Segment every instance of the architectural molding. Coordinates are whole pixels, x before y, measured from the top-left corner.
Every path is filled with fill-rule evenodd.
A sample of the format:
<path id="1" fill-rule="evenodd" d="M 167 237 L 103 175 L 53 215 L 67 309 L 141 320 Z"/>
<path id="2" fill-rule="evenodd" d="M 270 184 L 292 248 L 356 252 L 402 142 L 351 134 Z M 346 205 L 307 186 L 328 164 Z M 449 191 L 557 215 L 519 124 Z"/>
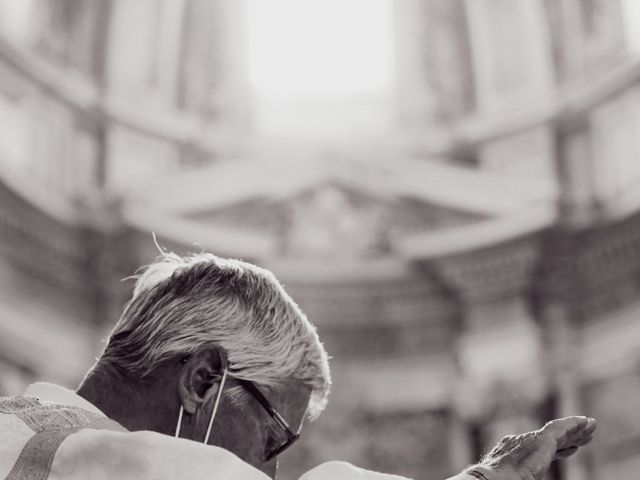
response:
<path id="1" fill-rule="evenodd" d="M 470 250 L 460 254 L 429 260 L 450 288 L 468 301 L 476 302 L 482 300 L 508 297 L 521 294 L 528 291 L 532 284 L 533 276 L 540 260 L 541 252 L 539 235 L 535 234 L 516 238 L 481 249 Z"/>

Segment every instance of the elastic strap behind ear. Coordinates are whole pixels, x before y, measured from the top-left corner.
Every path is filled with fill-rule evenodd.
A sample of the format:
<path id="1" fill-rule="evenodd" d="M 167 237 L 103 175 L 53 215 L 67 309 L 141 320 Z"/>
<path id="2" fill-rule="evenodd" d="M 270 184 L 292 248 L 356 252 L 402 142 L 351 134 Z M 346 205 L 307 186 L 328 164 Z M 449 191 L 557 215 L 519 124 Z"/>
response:
<path id="1" fill-rule="evenodd" d="M 208 426 L 208 427 L 204 441 L 204 445 L 208 444 L 209 439 L 212 428 L 213 422 L 218 409 L 221 397 L 225 383 L 227 375 L 227 369 L 225 366 L 221 380 L 220 385 L 216 398 L 213 409 Z"/>
<path id="2" fill-rule="evenodd" d="M 178 438 L 180 432 L 183 415 L 184 409 L 182 405 L 182 403 L 180 406 L 178 422 L 177 423 L 175 434 L 175 437 Z"/>

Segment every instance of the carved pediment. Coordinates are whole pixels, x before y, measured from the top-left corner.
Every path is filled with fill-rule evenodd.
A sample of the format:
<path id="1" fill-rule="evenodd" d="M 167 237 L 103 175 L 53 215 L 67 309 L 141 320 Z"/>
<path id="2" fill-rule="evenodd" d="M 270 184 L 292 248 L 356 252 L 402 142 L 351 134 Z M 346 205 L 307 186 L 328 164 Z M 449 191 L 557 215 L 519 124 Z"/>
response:
<path id="1" fill-rule="evenodd" d="M 436 205 L 414 198 L 374 194 L 343 185 L 338 182 L 328 181 L 283 198 L 261 196 L 219 209 L 200 213 L 191 217 L 214 226 L 219 225 L 250 231 L 258 235 L 269 235 L 275 237 L 280 255 L 297 257 L 334 258 L 362 258 L 383 256 L 392 252 L 394 239 L 407 234 L 453 226 L 475 220 L 478 215 Z"/>

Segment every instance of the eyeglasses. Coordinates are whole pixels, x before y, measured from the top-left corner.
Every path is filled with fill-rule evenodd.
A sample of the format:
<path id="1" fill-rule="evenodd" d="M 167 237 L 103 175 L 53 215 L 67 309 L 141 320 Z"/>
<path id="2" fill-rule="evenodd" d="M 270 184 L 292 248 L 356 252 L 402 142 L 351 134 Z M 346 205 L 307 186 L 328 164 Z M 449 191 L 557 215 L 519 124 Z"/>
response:
<path id="1" fill-rule="evenodd" d="M 300 435 L 299 431 L 294 433 L 286 421 L 276 409 L 272 405 L 269 401 L 253 382 L 241 379 L 236 379 L 239 384 L 258 401 L 263 408 L 283 431 L 287 438 L 277 446 L 268 450 L 265 455 L 264 461 L 268 461 L 285 451 L 299 439 Z"/>

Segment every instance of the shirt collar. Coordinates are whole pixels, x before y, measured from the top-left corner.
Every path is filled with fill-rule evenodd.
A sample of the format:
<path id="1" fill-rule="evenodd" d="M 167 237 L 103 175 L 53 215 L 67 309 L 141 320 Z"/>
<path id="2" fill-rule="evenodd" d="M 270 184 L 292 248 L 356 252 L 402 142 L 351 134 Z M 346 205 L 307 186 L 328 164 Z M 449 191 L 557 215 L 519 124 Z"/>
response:
<path id="1" fill-rule="evenodd" d="M 39 401 L 49 402 L 71 406 L 83 409 L 104 417 L 107 416 L 94 405 L 73 391 L 61 386 L 45 382 L 37 382 L 28 386 L 23 396 L 36 397 Z"/>

